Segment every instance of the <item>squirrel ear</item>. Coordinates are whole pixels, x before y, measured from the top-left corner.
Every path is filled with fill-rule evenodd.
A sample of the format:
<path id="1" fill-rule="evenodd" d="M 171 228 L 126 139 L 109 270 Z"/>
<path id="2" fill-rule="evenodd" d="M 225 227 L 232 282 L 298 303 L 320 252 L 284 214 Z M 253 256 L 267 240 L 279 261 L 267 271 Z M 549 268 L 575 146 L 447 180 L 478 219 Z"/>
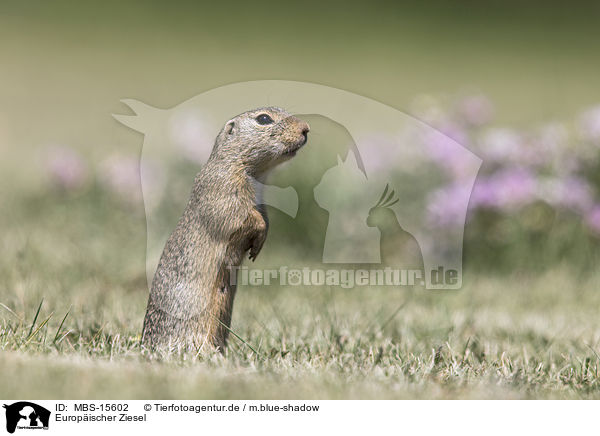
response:
<path id="1" fill-rule="evenodd" d="M 231 120 L 226 124 L 225 129 L 225 133 L 228 134 L 233 134 L 233 130 L 235 125 L 235 122 L 232 120 Z"/>

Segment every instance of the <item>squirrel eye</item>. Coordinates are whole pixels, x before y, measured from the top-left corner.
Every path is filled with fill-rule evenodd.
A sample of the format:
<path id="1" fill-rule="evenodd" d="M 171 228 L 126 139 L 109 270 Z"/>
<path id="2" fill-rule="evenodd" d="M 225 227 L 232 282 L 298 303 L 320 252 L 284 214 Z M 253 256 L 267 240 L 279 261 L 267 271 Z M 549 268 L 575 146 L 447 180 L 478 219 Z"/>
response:
<path id="1" fill-rule="evenodd" d="M 256 121 L 260 124 L 263 125 L 265 125 L 273 123 L 273 119 L 267 114 L 261 114 L 256 117 Z"/>

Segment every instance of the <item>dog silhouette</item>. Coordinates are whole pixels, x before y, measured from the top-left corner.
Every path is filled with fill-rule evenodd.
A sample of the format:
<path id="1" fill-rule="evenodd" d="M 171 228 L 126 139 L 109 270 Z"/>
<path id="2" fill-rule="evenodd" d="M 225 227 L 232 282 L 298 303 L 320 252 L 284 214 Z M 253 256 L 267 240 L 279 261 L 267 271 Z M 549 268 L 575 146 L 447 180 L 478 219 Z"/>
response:
<path id="1" fill-rule="evenodd" d="M 17 402 L 10 405 L 2 405 L 6 410 L 6 428 L 8 433 L 14 433 L 18 423 L 22 419 L 29 419 L 29 426 L 33 427 L 37 427 L 40 420 L 43 427 L 48 428 L 51 411 L 48 410 L 34 403 L 22 401 L 21 402 Z M 28 415 L 24 416 L 20 414 L 26 408 L 26 413 L 32 410 Z"/>

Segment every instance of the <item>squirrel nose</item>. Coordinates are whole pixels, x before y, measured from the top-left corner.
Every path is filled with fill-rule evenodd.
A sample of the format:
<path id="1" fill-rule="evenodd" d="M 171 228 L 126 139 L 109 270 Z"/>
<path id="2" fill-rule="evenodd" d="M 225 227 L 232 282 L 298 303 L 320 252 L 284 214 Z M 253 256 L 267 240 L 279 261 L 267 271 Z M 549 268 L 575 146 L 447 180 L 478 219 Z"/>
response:
<path id="1" fill-rule="evenodd" d="M 304 122 L 301 126 L 301 131 L 302 135 L 306 138 L 308 133 L 310 130 L 310 128 L 308 124 Z"/>

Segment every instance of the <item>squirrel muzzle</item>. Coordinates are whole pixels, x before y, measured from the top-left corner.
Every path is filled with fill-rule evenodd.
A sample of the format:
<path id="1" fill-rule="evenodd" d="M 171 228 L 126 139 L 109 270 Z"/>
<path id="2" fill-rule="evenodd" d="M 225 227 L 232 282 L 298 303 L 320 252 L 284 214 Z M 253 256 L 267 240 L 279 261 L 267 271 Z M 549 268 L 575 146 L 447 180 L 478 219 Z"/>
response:
<path id="1" fill-rule="evenodd" d="M 284 120 L 286 127 L 286 135 L 285 142 L 289 145 L 283 153 L 286 156 L 293 157 L 302 146 L 306 144 L 308 132 L 310 131 L 310 126 L 304 121 L 294 116 L 290 116 Z"/>

